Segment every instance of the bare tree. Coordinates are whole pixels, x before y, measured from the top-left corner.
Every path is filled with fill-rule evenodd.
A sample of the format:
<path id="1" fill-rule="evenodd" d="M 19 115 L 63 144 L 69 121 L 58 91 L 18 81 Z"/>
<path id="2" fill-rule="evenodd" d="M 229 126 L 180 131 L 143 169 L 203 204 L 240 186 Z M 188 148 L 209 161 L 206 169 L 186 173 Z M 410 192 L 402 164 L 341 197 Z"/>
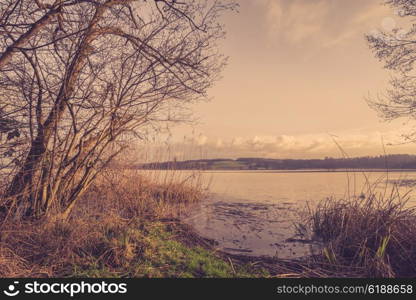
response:
<path id="1" fill-rule="evenodd" d="M 184 109 L 188 104 L 205 98 L 207 89 L 215 82 L 226 60 L 218 52 L 216 42 L 224 36 L 223 26 L 217 20 L 223 11 L 236 8 L 234 4 L 216 0 L 177 1 L 173 0 L 49 0 L 4 0 L 0 5 L 0 29 L 2 36 L 0 43 L 0 107 L 1 161 L 5 180 L 3 189 L 4 207 L 16 216 L 42 217 L 54 213 L 66 217 L 82 194 L 106 165 L 126 147 L 132 137 L 143 137 L 153 128 L 158 128 L 161 122 L 182 120 Z"/>
<path id="2" fill-rule="evenodd" d="M 416 74 L 414 68 L 416 60 L 416 24 L 412 24 L 412 17 L 416 17 L 416 2 L 411 0 L 388 0 L 384 3 L 390 6 L 398 12 L 398 15 L 406 20 L 407 28 L 396 28 L 390 31 L 380 31 L 375 34 L 367 35 L 367 39 L 370 47 L 380 61 L 384 63 L 386 69 L 392 72 L 392 76 L 390 83 L 390 88 L 381 96 L 376 99 L 371 99 L 368 101 L 371 107 L 375 109 L 384 120 L 392 120 L 400 118 L 406 118 L 411 121 L 416 119 Z M 405 136 L 408 142 L 412 142 L 416 141 L 416 131 Z"/>

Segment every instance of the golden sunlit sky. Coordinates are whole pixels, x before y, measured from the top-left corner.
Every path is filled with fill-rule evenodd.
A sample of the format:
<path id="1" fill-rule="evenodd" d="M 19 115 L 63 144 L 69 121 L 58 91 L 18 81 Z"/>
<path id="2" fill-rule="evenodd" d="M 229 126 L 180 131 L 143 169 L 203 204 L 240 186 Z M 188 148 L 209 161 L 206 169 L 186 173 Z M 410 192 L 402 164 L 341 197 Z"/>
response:
<path id="1" fill-rule="evenodd" d="M 389 74 L 369 49 L 365 39 L 365 33 L 374 33 L 378 30 L 391 30 L 403 23 L 398 13 L 378 0 L 239 0 L 239 13 L 229 13 L 223 18 L 228 36 L 222 43 L 222 52 L 229 57 L 229 62 L 220 81 L 210 91 L 211 101 L 192 106 L 198 121 L 194 126 L 181 126 L 172 128 L 172 140 L 178 143 L 192 144 L 202 151 L 206 157 L 237 157 L 246 156 L 282 158 L 318 158 L 328 156 L 341 156 L 337 143 L 351 156 L 378 155 L 384 153 L 383 142 L 387 153 L 411 153 L 416 148 L 412 145 L 389 146 L 401 142 L 400 134 L 408 128 L 403 119 L 390 123 L 382 122 L 364 99 L 370 95 L 374 97 L 386 90 Z"/>

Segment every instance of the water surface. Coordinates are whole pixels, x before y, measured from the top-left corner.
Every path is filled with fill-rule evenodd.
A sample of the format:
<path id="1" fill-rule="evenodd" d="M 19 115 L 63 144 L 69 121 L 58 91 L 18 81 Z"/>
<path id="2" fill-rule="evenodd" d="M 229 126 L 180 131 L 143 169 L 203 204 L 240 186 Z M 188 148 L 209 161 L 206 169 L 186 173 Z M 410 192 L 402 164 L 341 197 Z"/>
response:
<path id="1" fill-rule="evenodd" d="M 308 206 L 313 207 L 319 201 L 328 197 L 349 197 L 367 192 L 368 183 L 376 186 L 376 192 L 381 193 L 391 190 L 392 182 L 402 182 L 416 179 L 416 173 L 412 172 L 330 172 L 326 171 L 300 172 L 268 171 L 264 172 L 254 171 L 217 171 L 203 173 L 205 180 L 210 180 L 210 195 L 206 200 L 195 206 L 184 220 L 191 225 L 203 236 L 214 239 L 218 242 L 221 249 L 232 253 L 275 256 L 282 258 L 302 257 L 311 253 L 311 249 L 315 249 L 320 246 L 304 237 L 298 236 L 295 225 L 303 220 Z M 409 191 L 409 187 L 401 186 L 398 191 L 403 194 Z"/>

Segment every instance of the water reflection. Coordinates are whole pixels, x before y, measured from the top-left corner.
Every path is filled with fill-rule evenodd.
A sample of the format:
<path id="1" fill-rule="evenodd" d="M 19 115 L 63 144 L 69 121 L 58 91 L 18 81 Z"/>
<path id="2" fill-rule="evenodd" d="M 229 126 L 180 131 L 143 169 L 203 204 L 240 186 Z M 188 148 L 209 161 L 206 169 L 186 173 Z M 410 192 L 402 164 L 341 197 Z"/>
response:
<path id="1" fill-rule="evenodd" d="M 211 193 L 207 200 L 193 207 L 190 213 L 184 220 L 191 225 L 202 235 L 216 240 L 222 250 L 240 254 L 276 256 L 280 258 L 289 258 L 306 256 L 319 246 L 317 242 L 312 241 L 297 234 L 296 226 L 305 216 L 306 207 L 313 207 L 318 201 L 331 196 L 336 197 L 350 197 L 367 192 L 368 183 L 374 184 L 375 191 L 382 193 L 391 188 L 394 183 L 416 180 L 416 173 L 389 173 L 373 172 L 367 173 L 359 172 L 355 173 L 337 172 L 291 172 L 287 173 L 275 172 L 269 172 L 263 173 L 246 171 L 248 172 L 208 172 L 203 174 L 212 180 Z M 409 190 L 408 184 L 398 184 L 399 188 L 403 194 Z"/>

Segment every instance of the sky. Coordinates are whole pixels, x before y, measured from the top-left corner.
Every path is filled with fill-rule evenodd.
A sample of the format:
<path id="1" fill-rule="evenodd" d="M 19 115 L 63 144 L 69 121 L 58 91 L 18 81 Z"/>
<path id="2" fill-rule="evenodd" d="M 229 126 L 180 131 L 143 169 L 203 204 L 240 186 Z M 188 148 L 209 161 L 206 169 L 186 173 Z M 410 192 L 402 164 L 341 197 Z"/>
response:
<path id="1" fill-rule="evenodd" d="M 198 121 L 192 125 L 182 125 L 171 129 L 171 139 L 178 149 L 188 149 L 189 154 L 209 158 L 223 157 L 318 158 L 329 156 L 338 157 L 343 155 L 356 156 L 402 153 L 411 153 L 416 149 L 415 145 L 403 144 L 401 134 L 409 130 L 403 119 L 388 123 L 381 120 L 367 104 L 366 99 L 384 92 L 388 86 L 389 74 L 369 49 L 364 34 L 375 33 L 379 30 L 392 30 L 402 22 L 398 12 L 382 4 L 382 0 L 239 0 L 239 13 L 228 13 L 223 17 L 228 37 L 222 42 L 221 50 L 230 60 L 222 75 L 222 79 L 209 91 L 210 101 L 194 105 L 193 110 Z"/>

